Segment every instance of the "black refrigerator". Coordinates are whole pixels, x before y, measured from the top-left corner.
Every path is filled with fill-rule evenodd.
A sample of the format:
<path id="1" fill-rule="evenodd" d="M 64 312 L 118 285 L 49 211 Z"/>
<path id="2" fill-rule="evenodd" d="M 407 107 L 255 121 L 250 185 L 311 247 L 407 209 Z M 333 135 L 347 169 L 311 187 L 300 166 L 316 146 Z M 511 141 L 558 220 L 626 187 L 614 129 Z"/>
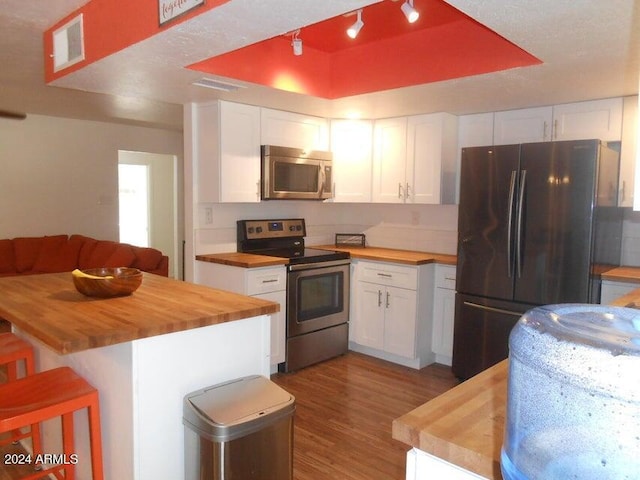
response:
<path id="1" fill-rule="evenodd" d="M 559 303 L 599 303 L 600 293 L 599 269 L 620 264 L 622 209 L 616 207 L 620 155 L 597 140 L 580 140 L 466 148 L 462 150 L 458 231 L 457 272 L 453 359 L 452 368 L 457 378 L 466 379 L 508 357 L 508 335 L 522 313 L 536 306 Z"/>

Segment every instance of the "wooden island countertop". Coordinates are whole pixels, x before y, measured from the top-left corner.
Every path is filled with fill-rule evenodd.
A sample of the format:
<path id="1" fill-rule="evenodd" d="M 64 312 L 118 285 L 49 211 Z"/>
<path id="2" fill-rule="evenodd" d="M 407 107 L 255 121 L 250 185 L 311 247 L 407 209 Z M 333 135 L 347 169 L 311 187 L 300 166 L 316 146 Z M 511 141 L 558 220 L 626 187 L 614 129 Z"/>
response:
<path id="1" fill-rule="evenodd" d="M 85 297 L 75 289 L 70 272 L 4 277 L 0 278 L 0 316 L 28 334 L 38 339 L 60 354 L 65 354 L 170 333 L 279 312 L 279 304 L 271 302 L 151 274 L 144 273 L 143 282 L 136 292 L 129 296 L 104 299 Z"/>
<path id="2" fill-rule="evenodd" d="M 504 360 L 441 395 L 393 421 L 392 426 L 392 437 L 397 440 L 489 479 L 502 479 L 500 468 L 500 453 L 503 439 L 506 411 L 508 360 Z"/>
<path id="3" fill-rule="evenodd" d="M 393 421 L 392 428 L 392 438 L 491 480 L 501 480 L 500 457 L 506 414 L 508 360 L 504 360 L 441 395 Z M 640 269 L 628 267 L 620 267 L 608 273 L 606 278 L 629 282 L 640 281 Z M 610 305 L 617 306 L 640 305 L 640 287 L 614 301 Z"/>

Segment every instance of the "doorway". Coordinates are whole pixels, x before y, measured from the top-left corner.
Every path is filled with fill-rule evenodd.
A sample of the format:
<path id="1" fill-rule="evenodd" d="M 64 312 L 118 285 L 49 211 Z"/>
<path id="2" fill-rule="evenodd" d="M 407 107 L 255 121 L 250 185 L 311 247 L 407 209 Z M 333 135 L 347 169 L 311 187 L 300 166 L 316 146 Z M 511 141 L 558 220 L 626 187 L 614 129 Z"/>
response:
<path id="1" fill-rule="evenodd" d="M 177 193 L 177 158 L 172 155 L 127 151 L 119 151 L 118 162 L 119 208 L 119 233 L 121 242 L 143 247 L 151 247 L 159 250 L 169 257 L 169 277 L 177 278 L 178 267 L 175 259 L 179 259 L 178 250 Z"/>

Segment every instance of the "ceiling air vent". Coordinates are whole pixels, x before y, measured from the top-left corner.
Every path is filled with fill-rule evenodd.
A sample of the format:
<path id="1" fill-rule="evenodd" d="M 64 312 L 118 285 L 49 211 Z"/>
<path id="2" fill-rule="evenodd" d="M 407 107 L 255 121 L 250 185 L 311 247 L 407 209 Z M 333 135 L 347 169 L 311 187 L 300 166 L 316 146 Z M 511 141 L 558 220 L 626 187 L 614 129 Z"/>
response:
<path id="1" fill-rule="evenodd" d="M 82 13 L 55 31 L 53 33 L 53 49 L 54 71 L 58 71 L 77 63 L 84 59 L 83 17 Z"/>
<path id="2" fill-rule="evenodd" d="M 241 88 L 245 88 L 244 86 L 227 82 L 220 81 L 207 78 L 203 78 L 192 83 L 193 85 L 208 88 L 229 92 L 237 90 Z"/>

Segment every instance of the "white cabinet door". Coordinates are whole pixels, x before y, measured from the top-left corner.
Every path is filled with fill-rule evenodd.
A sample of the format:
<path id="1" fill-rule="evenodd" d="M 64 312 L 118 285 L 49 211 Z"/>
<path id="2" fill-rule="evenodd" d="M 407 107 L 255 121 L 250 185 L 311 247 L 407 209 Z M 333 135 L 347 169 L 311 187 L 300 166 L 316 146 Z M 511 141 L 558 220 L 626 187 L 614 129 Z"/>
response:
<path id="1" fill-rule="evenodd" d="M 379 120 L 375 121 L 374 127 L 373 172 L 372 201 L 382 203 L 404 203 L 406 170 L 406 153 L 407 119 L 403 117 Z"/>
<path id="2" fill-rule="evenodd" d="M 329 127 L 328 120 L 323 118 L 276 110 L 261 108 L 261 144 L 300 148 L 304 149 L 329 150 Z"/>
<path id="3" fill-rule="evenodd" d="M 600 100 L 558 105 L 553 107 L 553 140 L 599 139 L 605 141 L 620 141 L 622 133 L 623 98 L 613 98 Z"/>
<path id="4" fill-rule="evenodd" d="M 331 120 L 331 144 L 330 148 L 333 154 L 334 202 L 371 202 L 373 133 L 373 122 L 366 120 Z"/>
<path id="5" fill-rule="evenodd" d="M 387 287 L 384 292 L 383 305 L 385 312 L 384 335 L 384 350 L 389 353 L 412 359 L 416 357 L 416 307 L 417 295 L 415 290 L 409 290 L 392 287 Z"/>
<path id="6" fill-rule="evenodd" d="M 551 130 L 553 114 L 553 107 L 539 107 L 533 108 L 496 112 L 494 115 L 494 145 L 514 144 L 547 141 L 551 139 Z"/>
<path id="7" fill-rule="evenodd" d="M 494 112 L 488 113 L 472 114 L 458 117 L 458 146 L 459 150 L 466 147 L 485 146 L 493 145 L 494 133 Z"/>
<path id="8" fill-rule="evenodd" d="M 600 304 L 604 305 L 608 305 L 617 299 L 636 289 L 640 288 L 640 284 L 607 280 L 603 280 L 601 286 L 601 297 Z"/>
<path id="9" fill-rule="evenodd" d="M 433 204 L 450 203 L 455 203 L 457 149 L 457 120 L 455 116 L 444 113 L 412 116 L 408 118 L 407 135 L 407 160 L 405 184 L 405 203 Z"/>
<path id="10" fill-rule="evenodd" d="M 623 115 L 620 163 L 619 200 L 619 206 L 624 207 L 634 207 L 635 180 L 636 162 L 638 139 L 638 96 L 630 96 L 623 99 Z"/>
<path id="11" fill-rule="evenodd" d="M 446 365 L 451 365 L 452 360 L 453 340 L 453 334 L 455 307 L 455 294 L 456 268 L 452 266 L 438 264 L 435 268 L 435 282 L 433 310 L 432 350 L 435 355 L 436 362 Z"/>
<path id="12" fill-rule="evenodd" d="M 355 295 L 356 303 L 354 311 L 354 318 L 350 319 L 354 330 L 353 340 L 358 344 L 381 350 L 384 348 L 384 314 L 383 299 L 385 287 L 367 282 L 356 282 L 356 290 Z"/>
<path id="13" fill-rule="evenodd" d="M 196 111 L 196 120 L 197 130 L 195 134 L 196 152 L 196 162 L 198 185 L 198 201 L 202 203 L 235 202 L 244 202 L 251 203 L 260 201 L 259 189 L 260 175 L 260 112 L 258 107 L 221 101 L 215 103 L 199 105 Z"/>
<path id="14" fill-rule="evenodd" d="M 271 339 L 270 364 L 275 365 L 285 361 L 285 357 L 286 339 L 285 341 L 286 331 L 285 309 L 286 301 L 286 291 L 278 291 L 256 295 L 254 297 L 270 301 L 279 303 L 281 307 L 279 312 L 271 315 Z"/>

